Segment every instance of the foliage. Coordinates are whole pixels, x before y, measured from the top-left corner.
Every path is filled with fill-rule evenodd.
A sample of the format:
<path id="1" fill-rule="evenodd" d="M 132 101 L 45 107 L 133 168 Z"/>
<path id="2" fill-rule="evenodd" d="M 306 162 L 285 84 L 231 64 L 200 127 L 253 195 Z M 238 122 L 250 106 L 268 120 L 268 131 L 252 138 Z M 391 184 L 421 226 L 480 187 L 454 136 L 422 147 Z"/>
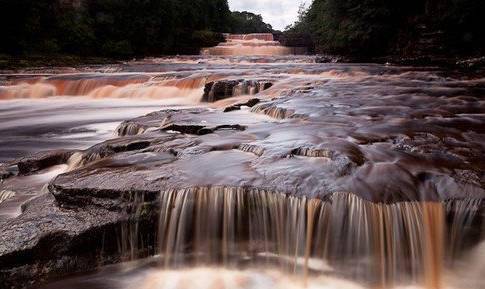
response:
<path id="1" fill-rule="evenodd" d="M 187 53 L 197 53 L 201 46 L 212 45 L 223 40 L 221 34 L 215 32 L 225 32 L 232 29 L 231 16 L 227 0 L 35 0 L 0 0 L 0 30 L 3 39 L 0 45 L 0 53 L 26 55 L 34 53 L 49 54 L 61 53 L 83 55 L 94 55 L 114 57 L 123 57 L 156 54 Z"/>
<path id="2" fill-rule="evenodd" d="M 312 46 L 318 51 L 343 54 L 371 55 L 389 53 L 419 41 L 420 34 L 419 27 L 424 26 L 430 31 L 440 31 L 445 36 L 442 44 L 451 51 L 470 52 L 475 49 L 483 48 L 485 34 L 483 30 L 483 19 L 485 15 L 485 3 L 481 0 L 447 0 L 443 1 L 427 0 L 392 1 L 372 0 L 313 0 L 311 6 L 302 12 L 298 21 L 285 31 L 285 38 L 291 40 L 309 37 Z"/>
<path id="3" fill-rule="evenodd" d="M 264 22 L 262 16 L 250 12 L 244 11 L 240 12 L 236 11 L 232 13 L 231 18 L 231 32 L 237 34 L 260 33 L 272 33 L 273 31 L 272 26 Z"/>
<path id="4" fill-rule="evenodd" d="M 204 30 L 200 31 L 194 31 L 192 35 L 192 38 L 194 42 L 194 47 L 211 47 L 215 46 L 221 42 L 224 42 L 225 40 L 222 34 L 213 32 L 208 30 Z"/>
<path id="5" fill-rule="evenodd" d="M 296 22 L 292 25 L 287 26 L 282 36 L 280 36 L 280 41 L 283 45 L 291 47 L 305 47 L 310 48 L 310 53 L 314 48 L 314 40 L 312 32 L 311 34 L 312 25 L 313 23 L 309 21 L 309 11 L 303 2 L 299 7 L 298 14 L 298 18 Z"/>

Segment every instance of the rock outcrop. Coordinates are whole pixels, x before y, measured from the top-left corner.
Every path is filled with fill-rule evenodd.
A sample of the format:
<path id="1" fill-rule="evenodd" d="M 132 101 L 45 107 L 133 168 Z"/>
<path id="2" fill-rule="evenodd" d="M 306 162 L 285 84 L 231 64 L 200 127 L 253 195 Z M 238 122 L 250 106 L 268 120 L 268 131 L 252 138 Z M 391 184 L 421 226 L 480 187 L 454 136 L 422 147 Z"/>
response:
<path id="1" fill-rule="evenodd" d="M 19 175 L 22 176 L 33 174 L 56 165 L 62 164 L 66 164 L 69 159 L 76 151 L 74 150 L 56 150 L 54 151 L 45 151 L 37 153 L 14 160 L 8 162 L 4 164 L 0 164 L 0 180 L 6 179 L 10 177 Z"/>
<path id="2" fill-rule="evenodd" d="M 2 281 L 2 288 L 30 288 L 46 278 L 58 277 L 69 273 L 89 271 L 101 265 L 120 261 L 130 257 L 131 251 L 130 244 L 121 245 L 120 240 L 127 239 L 122 230 L 129 230 L 130 222 L 126 214 L 119 211 L 111 211 L 95 206 L 82 206 L 79 202 L 75 209 L 65 209 L 60 206 L 51 194 L 39 197 L 27 204 L 24 213 L 19 217 L 2 224 L 0 231 L 0 281 Z M 151 232 L 155 229 L 155 224 L 137 220 L 139 232 L 148 240 Z M 137 256 L 148 255 L 153 248 L 146 247 L 145 252 L 137 251 Z M 154 241 L 146 242 L 153 245 Z"/>
<path id="3" fill-rule="evenodd" d="M 236 96 L 245 95 L 254 95 L 260 92 L 268 89 L 272 87 L 273 83 L 269 81 L 265 80 L 222 80 L 220 81 L 210 82 L 205 85 L 202 101 L 207 102 L 215 102 L 224 99 Z"/>
<path id="4" fill-rule="evenodd" d="M 229 112 L 239 110 L 243 107 L 245 106 L 248 107 L 252 107 L 258 104 L 262 100 L 255 98 L 254 98 L 242 103 L 237 103 L 228 107 L 227 106 L 224 110 L 224 112 Z"/>

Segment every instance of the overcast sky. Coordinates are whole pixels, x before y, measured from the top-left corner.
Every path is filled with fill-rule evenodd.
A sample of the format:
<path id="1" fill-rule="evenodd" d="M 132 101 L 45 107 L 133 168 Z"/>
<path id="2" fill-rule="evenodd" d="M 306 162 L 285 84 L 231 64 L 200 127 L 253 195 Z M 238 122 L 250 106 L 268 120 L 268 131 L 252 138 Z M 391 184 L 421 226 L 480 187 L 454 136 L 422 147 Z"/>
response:
<path id="1" fill-rule="evenodd" d="M 309 3 L 309 0 L 229 0 L 229 4 L 232 11 L 247 11 L 262 15 L 265 22 L 271 24 L 274 29 L 283 30 L 286 26 L 294 23 L 297 18 L 297 14 L 300 3 Z"/>

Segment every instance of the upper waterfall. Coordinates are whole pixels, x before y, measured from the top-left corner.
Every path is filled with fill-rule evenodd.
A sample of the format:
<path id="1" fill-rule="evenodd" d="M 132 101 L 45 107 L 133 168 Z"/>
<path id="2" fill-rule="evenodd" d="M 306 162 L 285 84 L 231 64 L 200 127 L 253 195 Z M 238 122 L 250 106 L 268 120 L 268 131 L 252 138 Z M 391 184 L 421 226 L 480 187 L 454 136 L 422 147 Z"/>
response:
<path id="1" fill-rule="evenodd" d="M 224 34 L 226 42 L 221 43 L 215 47 L 201 49 L 201 55 L 221 55 L 228 56 L 257 55 L 265 56 L 280 55 L 302 54 L 306 51 L 296 48 L 282 46 L 280 42 L 275 40 L 273 34 L 269 33 L 256 33 L 252 34 Z"/>

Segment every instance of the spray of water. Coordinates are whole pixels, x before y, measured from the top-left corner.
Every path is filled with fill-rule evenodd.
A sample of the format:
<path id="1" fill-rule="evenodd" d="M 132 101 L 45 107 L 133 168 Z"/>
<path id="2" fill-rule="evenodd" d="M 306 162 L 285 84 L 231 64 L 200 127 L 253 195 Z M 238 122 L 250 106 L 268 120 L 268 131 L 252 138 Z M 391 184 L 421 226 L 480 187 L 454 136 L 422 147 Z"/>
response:
<path id="1" fill-rule="evenodd" d="M 253 55 L 262 55 L 266 56 L 283 55 L 295 54 L 295 50 L 289 47 L 282 46 L 278 41 L 274 41 L 272 34 L 268 33 L 264 34 L 248 34 L 244 35 L 232 34 L 225 35 L 226 42 L 219 44 L 218 46 L 204 49 L 201 52 L 202 55 L 215 55 L 230 56 Z"/>

